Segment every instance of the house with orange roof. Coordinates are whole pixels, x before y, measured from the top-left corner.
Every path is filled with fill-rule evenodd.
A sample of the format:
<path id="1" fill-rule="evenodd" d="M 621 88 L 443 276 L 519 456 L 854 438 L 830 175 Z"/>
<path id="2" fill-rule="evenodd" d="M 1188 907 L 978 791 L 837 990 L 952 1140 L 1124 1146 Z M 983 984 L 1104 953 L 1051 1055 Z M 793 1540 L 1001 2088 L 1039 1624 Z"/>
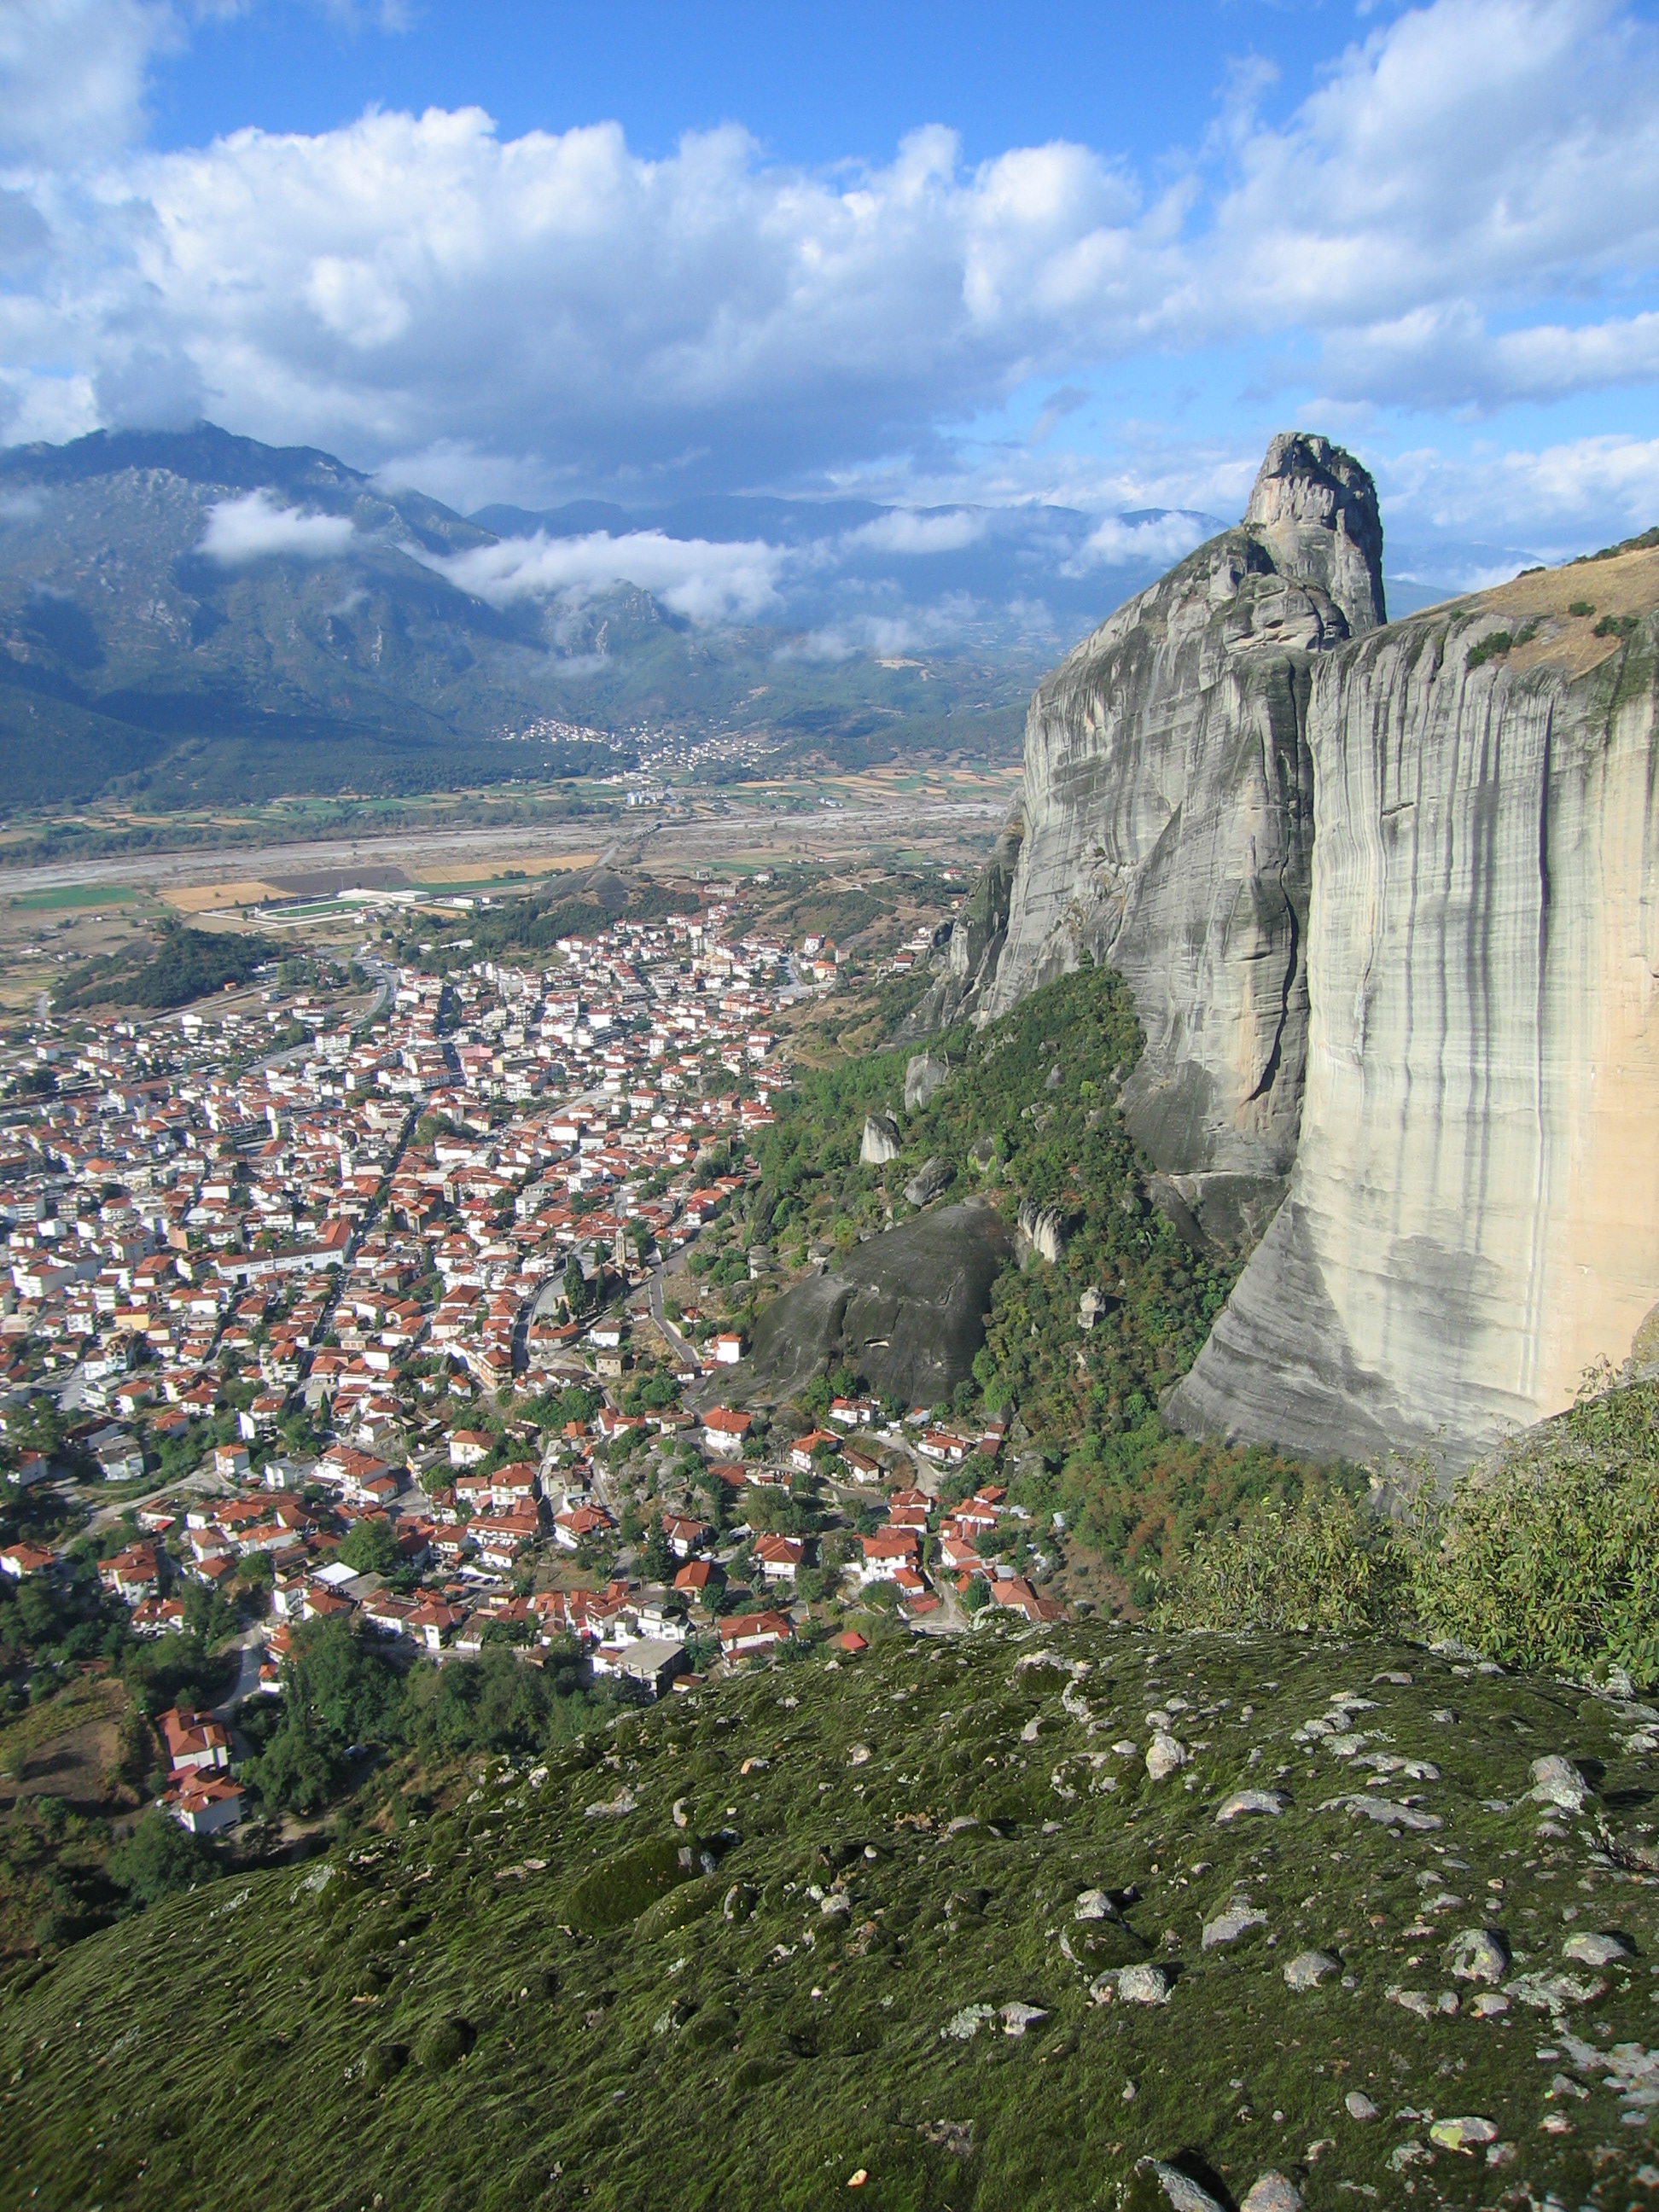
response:
<path id="1" fill-rule="evenodd" d="M 767 1580 L 787 1580 L 792 1583 L 804 1559 L 805 1547 L 804 1540 L 797 1536 L 764 1533 L 757 1537 L 752 1547 L 754 1557 Z"/>
<path id="2" fill-rule="evenodd" d="M 751 1427 L 751 1418 L 749 1413 L 726 1407 L 715 1407 L 708 1410 L 702 1418 L 702 1439 L 705 1449 L 718 1455 L 730 1457 L 740 1455 Z"/>
<path id="3" fill-rule="evenodd" d="M 915 1569 L 920 1559 L 920 1540 L 916 1531 L 907 1528 L 887 1528 L 860 1538 L 864 1557 L 859 1570 L 860 1583 L 866 1584 L 891 1578 L 900 1568 Z"/>
<path id="4" fill-rule="evenodd" d="M 229 1746 L 227 1733 L 216 1722 L 188 1708 L 176 1707 L 159 1716 L 155 1724 L 167 1751 L 170 1767 L 174 1773 L 222 1771 L 229 1766 Z"/>
<path id="5" fill-rule="evenodd" d="M 787 1617 L 775 1611 L 763 1611 L 755 1613 L 727 1616 L 719 1623 L 723 1656 L 730 1658 L 774 1649 L 791 1638 L 793 1632 Z"/>
<path id="6" fill-rule="evenodd" d="M 241 1818 L 243 1794 L 240 1785 L 222 1776 L 202 1780 L 193 1776 L 164 1795 L 160 1802 L 162 1808 L 190 1832 L 198 1835 L 213 1833 L 235 1825 Z"/>

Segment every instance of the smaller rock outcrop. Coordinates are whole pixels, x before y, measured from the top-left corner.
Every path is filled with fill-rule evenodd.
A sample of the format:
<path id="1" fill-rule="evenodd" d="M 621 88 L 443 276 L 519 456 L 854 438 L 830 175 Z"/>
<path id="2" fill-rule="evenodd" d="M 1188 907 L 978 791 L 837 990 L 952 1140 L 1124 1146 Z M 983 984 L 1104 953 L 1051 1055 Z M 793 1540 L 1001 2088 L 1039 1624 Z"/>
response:
<path id="1" fill-rule="evenodd" d="M 1322 1982 L 1340 1973 L 1340 1962 L 1328 1954 L 1316 1950 L 1307 1950 L 1297 1954 L 1283 1967 L 1283 1978 L 1287 1988 L 1299 1993 L 1317 1988 Z"/>
<path id="2" fill-rule="evenodd" d="M 944 1190 L 951 1180 L 951 1170 L 947 1163 L 935 1156 L 929 1158 L 906 1186 L 903 1194 L 906 1202 L 919 1209 L 927 1206 Z"/>
<path id="3" fill-rule="evenodd" d="M 1033 1254 L 1050 1264 L 1058 1264 L 1064 1257 L 1066 1248 L 1065 1216 L 1054 1206 L 1038 1207 L 1029 1199 L 1022 1202 L 1018 1217 L 1018 1245 L 1023 1264 Z"/>
<path id="4" fill-rule="evenodd" d="M 860 1163 L 866 1165 L 883 1165 L 897 1158 L 901 1148 L 901 1136 L 896 1123 L 891 1116 L 884 1114 L 866 1115 L 860 1147 Z"/>
<path id="5" fill-rule="evenodd" d="M 1509 1971 L 1510 1962 L 1509 1948 L 1499 1932 L 1481 1926 L 1462 1932 L 1446 1947 L 1443 1958 L 1456 1979 L 1479 1981 L 1494 1985 L 1501 1984 Z"/>
<path id="6" fill-rule="evenodd" d="M 1266 546 L 1279 574 L 1319 587 L 1340 608 L 1352 636 L 1376 629 L 1384 618 L 1381 584 L 1382 534 L 1376 489 L 1369 474 L 1353 457 L 1321 435 L 1282 432 L 1272 439 L 1254 486 L 1242 526 Z"/>
<path id="7" fill-rule="evenodd" d="M 908 1113 L 926 1106 L 947 1079 L 951 1064 L 946 1057 L 925 1050 L 910 1059 L 907 1065 L 904 1086 L 904 1107 Z"/>
<path id="8" fill-rule="evenodd" d="M 975 1003 L 995 973 L 1006 936 L 1012 890 L 1025 831 L 1024 813 L 1018 808 L 1000 835 L 985 870 L 952 927 L 946 945 L 943 971 L 898 1032 L 902 1037 L 920 1038 L 949 1027 L 969 1006 Z"/>
<path id="9" fill-rule="evenodd" d="M 756 1321 L 752 1356 L 744 1371 L 751 1400 L 773 1404 L 793 1395 L 824 1368 L 843 1364 L 864 1376 L 872 1393 L 922 1405 L 946 1399 L 972 1372 L 972 1361 L 982 1344 L 993 1283 L 1013 1255 L 1006 1223 L 994 1205 L 978 1201 L 931 1209 L 831 1262 L 826 1273 L 803 1277 L 766 1307 Z"/>

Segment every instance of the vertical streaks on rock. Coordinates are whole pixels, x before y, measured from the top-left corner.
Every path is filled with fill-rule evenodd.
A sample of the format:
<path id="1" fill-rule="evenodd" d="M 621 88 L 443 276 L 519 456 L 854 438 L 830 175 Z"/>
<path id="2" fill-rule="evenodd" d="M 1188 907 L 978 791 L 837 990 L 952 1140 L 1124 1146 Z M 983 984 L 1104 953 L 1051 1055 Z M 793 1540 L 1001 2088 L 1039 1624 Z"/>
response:
<path id="1" fill-rule="evenodd" d="M 1159 1170 L 1182 1178 L 1182 1202 L 1228 1243 L 1258 1228 L 1279 1203 L 1295 1150 L 1307 1042 L 1306 915 L 1313 821 L 1313 770 L 1305 736 L 1311 663 L 1382 620 L 1382 532 L 1374 488 L 1361 465 L 1326 440 L 1287 433 L 1273 440 L 1243 523 L 1211 541 L 1111 617 L 1039 686 L 1028 713 L 1022 804 L 952 937 L 945 970 L 910 1028 L 917 1036 L 969 1012 L 989 1019 L 1087 956 L 1114 965 L 1131 984 L 1147 1044 L 1122 1097 L 1128 1125 Z"/>
<path id="2" fill-rule="evenodd" d="M 1492 625 L 1458 606 L 1365 637 L 1316 667 L 1309 724 L 1318 823 L 1310 902 L 1309 1053 L 1301 1139 L 1288 1201 L 1170 1412 L 1181 1426 L 1272 1438 L 1292 1449 L 1352 1454 L 1440 1438 L 1454 1461 L 1465 1461 L 1502 1431 L 1559 1410 L 1592 1358 L 1621 1355 L 1659 1292 L 1659 1148 L 1652 1142 L 1659 1085 L 1659 842 L 1651 798 L 1656 731 L 1651 617 L 1646 626 L 1646 679 L 1632 683 L 1626 655 L 1575 676 L 1542 653 L 1524 668 L 1474 654 Z"/>
<path id="3" fill-rule="evenodd" d="M 1322 436 L 1281 432 L 1272 440 L 1255 482 L 1243 523 L 1266 544 L 1280 574 L 1319 585 L 1341 609 L 1351 633 L 1357 636 L 1387 621 L 1382 577 L 1382 533 L 1375 488 L 1368 472 L 1352 456 Z"/>

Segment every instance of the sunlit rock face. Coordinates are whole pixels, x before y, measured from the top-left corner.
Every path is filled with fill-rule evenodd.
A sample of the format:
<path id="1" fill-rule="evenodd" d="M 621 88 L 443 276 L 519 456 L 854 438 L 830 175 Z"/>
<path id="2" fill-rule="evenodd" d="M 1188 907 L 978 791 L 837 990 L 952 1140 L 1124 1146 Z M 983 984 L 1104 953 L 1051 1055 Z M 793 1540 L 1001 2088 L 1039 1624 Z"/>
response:
<path id="1" fill-rule="evenodd" d="M 1027 719 L 1023 822 L 995 961 L 975 945 L 969 1004 L 988 1018 L 1087 955 L 1117 968 L 1131 983 L 1148 1042 L 1123 1098 L 1132 1128 L 1159 1168 L 1181 1177 L 1186 1200 L 1227 1239 L 1259 1233 L 1283 1194 L 1299 1121 L 1308 1009 L 1305 939 L 1311 851 L 1313 777 L 1304 726 L 1313 667 L 1383 617 L 1380 530 L 1374 489 L 1360 465 L 1323 440 L 1287 435 L 1274 440 L 1243 525 L 1207 543 L 1085 639 L 1037 690 Z"/>
<path id="2" fill-rule="evenodd" d="M 1300 1449 L 1364 1456 L 1384 1447 L 1437 1443 L 1454 1462 L 1465 1461 L 1503 1431 L 1560 1409 L 1594 1359 L 1621 1360 L 1659 1294 L 1659 814 L 1656 809 L 1655 603 L 1659 603 L 1659 553 L 1533 576 L 1357 641 L 1315 671 L 1307 725 L 1316 821 L 1309 915 L 1309 1037 L 1299 1146 L 1288 1197 L 1169 1413 L 1185 1429 L 1268 1438 Z M 1570 605 L 1629 609 L 1634 625 L 1601 637 Z M 1530 640 L 1492 654 L 1493 635 L 1524 636 Z"/>
<path id="3" fill-rule="evenodd" d="M 1356 1457 L 1425 1443 L 1462 1464 L 1504 1430 L 1560 1409 L 1593 1359 L 1621 1360 L 1659 1297 L 1659 1044 L 1653 1016 L 1659 905 L 1655 668 L 1659 549 L 1549 572 L 1386 626 L 1376 496 L 1364 468 L 1338 447 L 1298 433 L 1273 441 L 1242 524 L 1201 547 L 1091 634 L 1037 689 L 1028 715 L 1023 801 L 951 944 L 917 1032 L 966 1012 L 988 1019 L 1088 956 L 1119 969 L 1132 987 L 1147 1044 L 1122 1096 L 1130 1127 L 1158 1169 L 1158 1196 L 1182 1231 L 1255 1252 L 1197 1364 L 1165 1407 L 1181 1427 Z"/>

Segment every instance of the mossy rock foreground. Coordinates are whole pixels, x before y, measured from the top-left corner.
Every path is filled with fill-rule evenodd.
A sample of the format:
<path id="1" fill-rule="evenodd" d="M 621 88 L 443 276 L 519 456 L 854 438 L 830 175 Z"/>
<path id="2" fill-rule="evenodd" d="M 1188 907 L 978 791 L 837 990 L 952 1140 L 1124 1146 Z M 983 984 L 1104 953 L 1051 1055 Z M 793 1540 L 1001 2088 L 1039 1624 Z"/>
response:
<path id="1" fill-rule="evenodd" d="M 1647 1865 L 1659 1716 L 1633 1702 L 1396 1644 L 1146 1635 L 1092 1623 L 897 1642 L 840 1666 L 819 1658 L 665 1703 L 526 1771 L 467 1778 L 452 1808 L 320 1864 L 219 1882 L 83 1942 L 0 2006 L 4 2200 L 48 2209 L 212 2203 L 296 2208 L 778 2207 L 862 2206 L 1046 2207 L 1242 2203 L 1266 2172 L 1285 2177 L 1279 2204 L 1623 2207 L 1659 2199 L 1651 2133 L 1659 2087 L 1659 1900 Z"/>

